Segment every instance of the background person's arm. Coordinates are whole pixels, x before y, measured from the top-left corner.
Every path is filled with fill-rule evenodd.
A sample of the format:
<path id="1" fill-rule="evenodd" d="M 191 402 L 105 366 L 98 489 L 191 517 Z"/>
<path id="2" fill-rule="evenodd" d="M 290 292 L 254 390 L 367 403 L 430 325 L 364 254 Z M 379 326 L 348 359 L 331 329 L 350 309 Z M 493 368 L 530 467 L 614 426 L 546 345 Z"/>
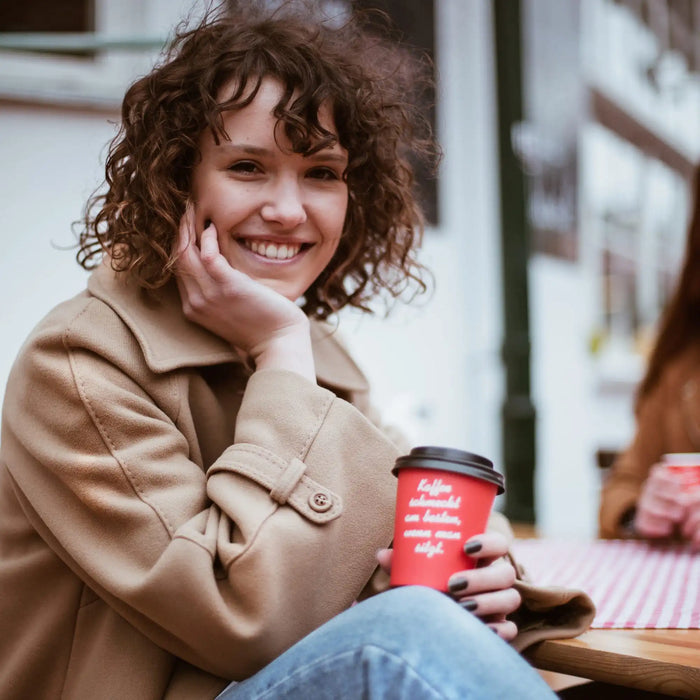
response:
<path id="1" fill-rule="evenodd" d="M 662 379 L 643 401 L 637 415 L 635 435 L 632 442 L 625 451 L 618 456 L 609 473 L 605 475 L 601 491 L 601 499 L 599 513 L 599 527 L 601 537 L 608 538 L 627 537 L 631 534 L 623 522 L 632 509 L 636 509 L 646 481 L 652 466 L 660 460 L 662 454 L 667 451 L 667 437 L 665 433 L 665 412 L 668 408 L 667 386 Z"/>

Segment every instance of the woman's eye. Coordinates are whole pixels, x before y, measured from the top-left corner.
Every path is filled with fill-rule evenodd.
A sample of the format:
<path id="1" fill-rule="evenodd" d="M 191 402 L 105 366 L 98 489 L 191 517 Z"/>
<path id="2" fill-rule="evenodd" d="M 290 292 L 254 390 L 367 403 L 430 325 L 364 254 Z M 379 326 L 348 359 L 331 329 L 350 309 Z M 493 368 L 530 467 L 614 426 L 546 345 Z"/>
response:
<path id="1" fill-rule="evenodd" d="M 324 180 L 337 180 L 341 178 L 338 173 L 332 169 L 327 167 L 318 167 L 312 169 L 308 171 L 307 176 L 313 179 Z"/>
<path id="2" fill-rule="evenodd" d="M 260 171 L 258 166 L 254 162 L 250 161 L 240 161 L 230 165 L 228 170 L 236 173 L 247 174 L 254 174 Z"/>

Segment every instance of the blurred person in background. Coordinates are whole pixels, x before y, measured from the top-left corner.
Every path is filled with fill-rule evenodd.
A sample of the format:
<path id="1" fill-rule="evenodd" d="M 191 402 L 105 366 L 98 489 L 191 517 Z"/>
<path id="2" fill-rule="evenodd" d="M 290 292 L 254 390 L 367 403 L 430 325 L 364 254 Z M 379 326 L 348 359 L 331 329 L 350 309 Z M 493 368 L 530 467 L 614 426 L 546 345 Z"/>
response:
<path id="1" fill-rule="evenodd" d="M 681 477 L 672 473 L 662 462 L 662 456 L 669 453 L 700 452 L 700 171 L 696 171 L 692 187 L 693 208 L 690 216 L 683 262 L 677 285 L 661 318 L 658 332 L 647 366 L 646 373 L 637 390 L 635 406 L 636 428 L 632 443 L 616 459 L 603 483 L 599 516 L 600 535 L 605 538 L 636 537 L 653 539 L 668 538 L 689 542 L 700 550 L 700 488 L 684 489 Z"/>

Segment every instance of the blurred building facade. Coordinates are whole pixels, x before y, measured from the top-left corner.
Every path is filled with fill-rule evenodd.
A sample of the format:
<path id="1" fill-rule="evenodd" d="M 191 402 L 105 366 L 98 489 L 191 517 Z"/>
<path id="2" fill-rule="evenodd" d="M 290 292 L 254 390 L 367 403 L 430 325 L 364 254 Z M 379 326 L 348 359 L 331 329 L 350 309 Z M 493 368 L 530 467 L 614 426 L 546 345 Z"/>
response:
<path id="1" fill-rule="evenodd" d="M 594 534 L 600 473 L 596 456 L 600 450 L 622 448 L 633 431 L 632 399 L 658 315 L 671 288 L 682 252 L 688 207 L 687 178 L 700 153 L 700 90 L 697 73 L 698 1 L 521 0 L 523 120 L 512 127 L 512 144 L 527 186 L 527 221 L 532 245 L 528 265 L 532 386 L 536 440 L 535 502 L 538 528 L 545 533 Z M 504 283 L 501 255 L 493 5 L 475 0 L 421 0 L 431 6 L 438 87 L 435 109 L 436 126 L 445 154 L 438 182 L 435 216 L 426 233 L 422 257 L 436 278 L 432 296 L 409 307 L 397 306 L 386 320 L 343 313 L 339 328 L 374 386 L 374 400 L 387 421 L 397 423 L 416 443 L 448 444 L 502 460 L 501 409 L 505 389 L 502 356 Z M 116 131 L 121 96 L 131 79 L 147 71 L 172 26 L 201 5 L 191 0 L 84 0 L 75 3 L 74 23 L 60 30 L 75 33 L 71 50 L 29 51 L 15 43 L 0 45 L 0 179 L 4 212 L 3 255 L 0 260 L 3 342 L 0 346 L 0 388 L 22 339 L 51 305 L 83 289 L 86 275 L 73 260 L 71 222 L 79 218 L 87 195 L 100 183 L 107 143 Z M 24 1 L 35 17 L 49 12 L 42 2 Z M 0 14 L 0 31 L 7 29 L 13 18 Z M 677 28 L 684 24 L 690 31 L 691 41 Z"/>
<path id="2" fill-rule="evenodd" d="M 633 436 L 633 394 L 642 374 L 658 318 L 673 287 L 682 255 L 689 207 L 688 185 L 700 152 L 700 82 L 697 74 L 700 3 L 688 0 L 588 0 L 584 2 L 528 1 L 527 6 L 527 118 L 516 134 L 530 185 L 531 263 L 533 326 L 533 369 L 538 417 L 538 501 L 549 506 L 540 511 L 540 528 L 555 533 L 568 519 L 581 525 L 594 515 L 601 475 L 594 470 L 601 454 L 622 449 Z"/>

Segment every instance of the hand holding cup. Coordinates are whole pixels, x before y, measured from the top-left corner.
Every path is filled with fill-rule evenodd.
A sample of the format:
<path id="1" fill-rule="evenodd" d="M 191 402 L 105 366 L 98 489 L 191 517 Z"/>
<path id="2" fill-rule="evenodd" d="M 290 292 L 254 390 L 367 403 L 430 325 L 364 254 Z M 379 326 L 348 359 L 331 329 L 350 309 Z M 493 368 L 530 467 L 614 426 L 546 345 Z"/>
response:
<path id="1" fill-rule="evenodd" d="M 513 587 L 516 572 L 505 558 L 509 544 L 501 533 L 484 533 L 496 494 L 504 492 L 504 478 L 494 469 L 491 461 L 481 456 L 455 449 L 429 446 L 415 448 L 407 455 L 397 459 L 394 472 L 398 477 L 397 501 L 394 540 L 394 550 L 383 550 L 378 553 L 378 561 L 390 574 L 391 585 L 425 585 L 449 594 L 466 610 L 479 617 L 504 639 L 510 640 L 517 634 L 517 627 L 505 617 L 520 605 L 520 596 Z"/>
<path id="2" fill-rule="evenodd" d="M 675 526 L 681 523 L 685 515 L 685 501 L 681 485 L 677 477 L 672 474 L 663 463 L 657 463 L 651 467 L 648 478 L 643 485 L 641 494 L 638 500 L 634 523 L 635 531 L 641 536 L 651 538 L 660 538 L 672 536 Z"/>
<path id="3" fill-rule="evenodd" d="M 690 542 L 696 549 L 700 550 L 700 453 L 670 453 L 663 455 L 662 462 L 669 475 L 675 480 L 682 493 L 681 495 L 685 511 L 681 523 L 681 535 Z"/>
<path id="4" fill-rule="evenodd" d="M 517 630 L 515 623 L 506 619 L 507 615 L 513 612 L 520 606 L 521 596 L 513 586 L 516 576 L 515 570 L 508 560 L 504 558 L 508 550 L 508 541 L 501 533 L 487 532 L 471 538 L 465 543 L 464 550 L 476 563 L 475 567 L 456 572 L 448 580 L 449 594 L 465 609 L 477 616 L 502 638 L 510 640 L 516 636 Z"/>
<path id="5" fill-rule="evenodd" d="M 504 558 L 508 550 L 508 541 L 500 532 L 479 533 L 464 544 L 464 549 L 476 567 L 455 572 L 448 580 L 449 595 L 464 609 L 478 617 L 497 634 L 507 641 L 512 640 L 517 634 L 517 625 L 505 618 L 520 606 L 521 596 L 513 586 L 516 576 L 515 568 Z M 392 549 L 382 549 L 377 554 L 378 563 L 387 573 L 391 573 L 393 554 Z"/>

